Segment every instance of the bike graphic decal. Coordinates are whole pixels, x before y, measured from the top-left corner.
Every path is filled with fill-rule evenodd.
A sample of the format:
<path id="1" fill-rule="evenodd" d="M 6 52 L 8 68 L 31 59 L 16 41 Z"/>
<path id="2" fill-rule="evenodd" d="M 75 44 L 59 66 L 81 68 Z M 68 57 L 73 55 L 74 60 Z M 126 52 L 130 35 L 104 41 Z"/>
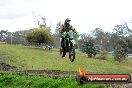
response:
<path id="1" fill-rule="evenodd" d="M 75 40 L 71 40 L 72 44 L 75 45 Z"/>

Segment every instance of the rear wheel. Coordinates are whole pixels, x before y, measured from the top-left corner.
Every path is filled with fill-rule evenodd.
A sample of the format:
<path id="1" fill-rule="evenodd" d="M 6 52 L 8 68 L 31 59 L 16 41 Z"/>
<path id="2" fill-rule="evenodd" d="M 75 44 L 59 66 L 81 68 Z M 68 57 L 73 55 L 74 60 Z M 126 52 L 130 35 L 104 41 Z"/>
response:
<path id="1" fill-rule="evenodd" d="M 62 48 L 60 48 L 60 54 L 62 57 L 63 53 Z"/>
<path id="2" fill-rule="evenodd" d="M 60 55 L 61 57 L 65 57 L 66 53 L 66 51 L 64 49 L 60 48 Z"/>
<path id="3" fill-rule="evenodd" d="M 69 50 L 69 58 L 71 62 L 73 62 L 75 58 L 75 51 L 74 47 L 71 47 Z"/>

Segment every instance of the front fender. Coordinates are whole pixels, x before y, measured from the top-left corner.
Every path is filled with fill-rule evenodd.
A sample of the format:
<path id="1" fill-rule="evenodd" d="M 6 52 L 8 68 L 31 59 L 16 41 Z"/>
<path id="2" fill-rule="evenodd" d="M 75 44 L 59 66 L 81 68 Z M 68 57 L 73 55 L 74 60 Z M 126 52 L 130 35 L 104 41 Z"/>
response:
<path id="1" fill-rule="evenodd" d="M 74 47 L 75 43 L 76 44 L 75 40 L 70 40 Z"/>

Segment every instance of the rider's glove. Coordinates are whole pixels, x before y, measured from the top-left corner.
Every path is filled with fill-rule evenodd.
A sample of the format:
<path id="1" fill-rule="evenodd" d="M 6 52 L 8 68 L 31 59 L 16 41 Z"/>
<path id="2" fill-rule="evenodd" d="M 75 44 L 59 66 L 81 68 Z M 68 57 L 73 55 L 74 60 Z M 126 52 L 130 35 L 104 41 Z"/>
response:
<path id="1" fill-rule="evenodd" d="M 79 36 L 80 35 L 79 32 L 76 32 L 76 35 Z"/>

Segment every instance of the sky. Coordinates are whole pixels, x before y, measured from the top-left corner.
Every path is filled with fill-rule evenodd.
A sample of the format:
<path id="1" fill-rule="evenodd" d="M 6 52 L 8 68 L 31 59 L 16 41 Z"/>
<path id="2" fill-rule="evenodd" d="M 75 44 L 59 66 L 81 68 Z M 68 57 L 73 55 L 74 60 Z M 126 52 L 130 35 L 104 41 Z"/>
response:
<path id="1" fill-rule="evenodd" d="M 31 29 L 32 28 L 37 27 L 37 25 L 34 21 L 33 16 L 39 16 L 37 15 L 45 16 L 46 18 L 47 26 L 51 26 L 52 30 L 53 33 L 57 23 L 57 22 L 61 21 L 63 23 L 66 18 L 70 18 L 71 20 L 71 24 L 78 32 L 83 33 L 88 33 L 92 31 L 90 30 L 93 30 L 98 27 L 104 30 L 105 31 L 111 32 L 115 25 L 120 24 L 125 20 L 129 25 L 131 29 L 132 21 L 132 9 L 131 11 L 132 5 L 131 6 L 132 0 L 0 0 L 0 30 L 7 30 L 12 32 L 14 31 Z"/>

